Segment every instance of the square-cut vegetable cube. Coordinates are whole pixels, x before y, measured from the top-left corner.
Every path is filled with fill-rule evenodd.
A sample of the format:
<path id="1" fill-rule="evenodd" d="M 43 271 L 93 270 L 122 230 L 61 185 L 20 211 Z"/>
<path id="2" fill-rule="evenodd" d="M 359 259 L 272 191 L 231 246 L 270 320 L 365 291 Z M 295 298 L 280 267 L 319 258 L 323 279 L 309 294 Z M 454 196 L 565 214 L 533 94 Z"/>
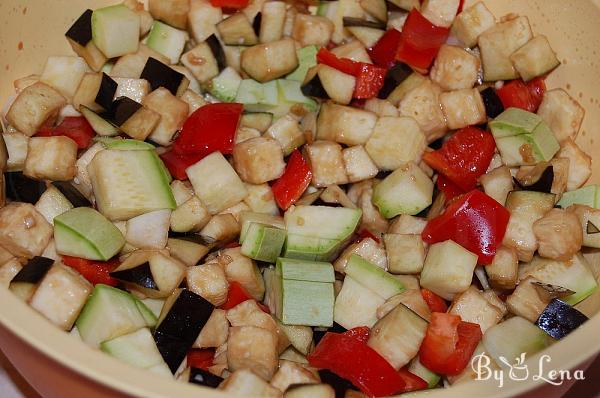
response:
<path id="1" fill-rule="evenodd" d="M 358 145 L 356 146 L 350 147 L 343 149 L 342 154 L 346 173 L 348 177 L 348 181 L 352 183 L 372 178 L 376 176 L 378 172 L 378 168 L 362 145 Z"/>
<path id="2" fill-rule="evenodd" d="M 486 122 L 487 118 L 484 104 L 481 96 L 477 88 L 447 92 L 440 95 L 440 99 L 443 111 L 446 117 L 447 122 L 449 129 L 457 129 Z"/>
<path id="3" fill-rule="evenodd" d="M 264 213 L 274 215 L 279 215 L 279 210 L 275 201 L 271 187 L 267 184 L 262 184 L 258 185 L 252 184 L 245 184 L 249 195 L 243 200 L 250 208 L 253 212 L 260 213 Z"/>
<path id="4" fill-rule="evenodd" d="M 547 39 L 545 35 L 539 35 L 532 39 L 512 54 L 510 58 L 515 68 L 525 82 L 534 78 L 548 73 L 561 64 Z"/>
<path id="5" fill-rule="evenodd" d="M 288 155 L 295 149 L 305 143 L 305 138 L 304 133 L 300 128 L 298 121 L 290 115 L 286 115 L 276 121 L 269 127 L 265 133 L 265 137 L 270 137 L 278 141 L 283 150 L 284 155 Z"/>
<path id="6" fill-rule="evenodd" d="M 441 27 L 448 27 L 452 26 L 454 20 L 458 10 L 460 2 L 459 0 L 425 0 L 421 6 L 421 14 L 435 25 Z"/>
<path id="7" fill-rule="evenodd" d="M 188 168 L 186 172 L 188 176 L 196 194 L 208 209 L 211 214 L 216 214 L 236 204 L 245 198 L 248 193 L 244 184 L 224 156 L 218 152 L 214 152 Z"/>
<path id="8" fill-rule="evenodd" d="M 545 92 L 543 99 L 537 114 L 548 124 L 559 142 L 562 142 L 568 138 L 576 139 L 585 114 L 583 107 L 563 89 L 556 89 Z"/>
<path id="9" fill-rule="evenodd" d="M 464 10 L 457 16 L 452 27 L 452 34 L 468 47 L 473 47 L 477 45 L 477 41 L 480 35 L 495 24 L 495 18 L 483 2 L 480 1 Z"/>
<path id="10" fill-rule="evenodd" d="M 7 171 L 20 171 L 23 169 L 27 155 L 28 147 L 29 137 L 16 131 L 14 132 L 2 134 L 8 155 L 7 164 L 6 162 Z"/>
<path id="11" fill-rule="evenodd" d="M 239 369 L 248 368 L 266 380 L 270 380 L 274 374 L 278 365 L 277 342 L 277 335 L 269 330 L 253 326 L 230 327 L 227 351 L 228 368 L 233 372 Z"/>
<path id="12" fill-rule="evenodd" d="M 190 115 L 202 106 L 203 106 L 207 103 L 204 98 L 200 95 L 189 89 L 188 89 L 181 95 L 180 99 L 188 104 L 189 108 L 188 112 Z"/>
<path id="13" fill-rule="evenodd" d="M 500 322 L 504 315 L 501 309 L 492 304 L 476 287 L 470 286 L 467 290 L 455 298 L 448 312 L 460 316 L 462 321 L 479 324 L 482 333 L 494 325 Z"/>
<path id="14" fill-rule="evenodd" d="M 98 73 L 87 73 L 82 77 L 81 81 L 72 97 L 72 101 L 73 107 L 79 111 L 81 104 L 95 112 L 99 112 L 103 110 L 101 106 L 95 102 L 102 80 L 102 74 Z"/>
<path id="15" fill-rule="evenodd" d="M 394 117 L 398 116 L 398 110 L 390 101 L 376 98 L 371 98 L 366 101 L 364 105 L 364 109 L 371 112 L 375 113 L 379 117 L 390 116 Z"/>
<path id="16" fill-rule="evenodd" d="M 171 213 L 170 222 L 170 227 L 173 232 L 182 232 L 199 231 L 210 221 L 210 214 L 204 205 L 196 195 L 195 195 L 180 205 Z"/>
<path id="17" fill-rule="evenodd" d="M 356 40 L 337 46 L 330 51 L 335 54 L 339 58 L 346 58 L 350 59 L 354 61 L 361 62 L 372 63 L 368 53 L 364 45 L 362 45 L 360 41 Z"/>
<path id="18" fill-rule="evenodd" d="M 43 179 L 47 179 L 55 181 L 67 181 L 72 179 L 75 175 L 75 163 L 77 159 L 77 144 L 70 138 L 63 136 L 57 136 L 53 137 L 34 137 L 29 140 L 27 156 L 24 167 L 24 174 L 32 178 Z"/>
<path id="19" fill-rule="evenodd" d="M 30 258 L 41 255 L 47 245 L 52 237 L 53 231 L 52 227 L 36 209 L 33 205 L 25 203 L 18 203 L 14 202 L 0 209 L 0 245 L 14 255 L 18 257 L 25 257 Z"/>
<path id="20" fill-rule="evenodd" d="M 148 7 L 150 12 L 154 18 L 165 22 L 173 26 L 181 29 L 185 29 L 187 25 L 187 15 L 190 10 L 190 0 L 148 0 Z"/>
<path id="21" fill-rule="evenodd" d="M 477 264 L 478 257 L 453 241 L 448 241 L 437 243 L 430 246 L 421 275 L 420 284 L 424 287 L 448 300 L 452 300 L 456 294 L 461 293 L 467 290 L 471 284 L 473 272 Z"/>
<path id="22" fill-rule="evenodd" d="M 371 136 L 367 142 L 365 148 L 372 159 L 379 169 L 388 170 L 394 170 L 409 162 L 418 162 L 426 146 L 426 139 L 418 124 L 414 119 L 407 117 L 381 117 L 378 120 Z"/>
<path id="23" fill-rule="evenodd" d="M 477 80 L 481 66 L 481 62 L 478 57 L 458 46 L 446 45 L 442 45 L 430 73 L 431 79 L 440 86 L 443 90 L 448 91 L 472 88 Z"/>
<path id="24" fill-rule="evenodd" d="M 397 274 L 415 274 L 420 273 L 423 267 L 425 259 L 425 247 L 421 236 L 416 234 L 385 234 L 384 238 L 388 259 L 388 266 L 389 272 Z"/>
<path id="25" fill-rule="evenodd" d="M 207 242 L 213 243 L 216 242 L 228 242 L 234 239 L 239 234 L 241 229 L 239 224 L 235 218 L 231 213 L 215 214 L 202 229 L 199 234 Z"/>
<path id="26" fill-rule="evenodd" d="M 190 2 L 190 9 L 188 15 L 188 27 L 194 39 L 198 44 L 204 41 L 210 36 L 216 32 L 216 24 L 222 20 L 223 14 L 220 7 L 213 7 L 209 1 L 205 0 L 194 0 Z M 156 0 L 156 2 L 160 2 L 160 0 Z"/>
<path id="27" fill-rule="evenodd" d="M 298 65 L 298 60 L 296 52 L 295 43 L 292 39 L 288 38 L 277 41 L 253 46 L 242 51 L 241 56 L 241 66 L 253 79 L 263 82 L 275 79 L 293 71 Z"/>
<path id="28" fill-rule="evenodd" d="M 22 268 L 21 264 L 16 258 L 12 258 L 12 259 L 0 265 L 0 287 L 3 288 L 8 289 L 10 285 L 11 280 L 17 275 Z"/>
<path id="29" fill-rule="evenodd" d="M 69 100 L 73 97 L 84 75 L 89 69 L 84 59 L 79 57 L 71 56 L 52 56 L 47 59 L 43 72 L 40 77 L 40 81 L 52 87 L 58 91 Z"/>
<path id="30" fill-rule="evenodd" d="M 194 76 L 200 83 L 204 83 L 208 81 L 219 74 L 219 70 L 217 62 L 209 46 L 206 42 L 202 42 L 192 49 L 182 55 L 181 62 L 191 71 Z"/>
<path id="31" fill-rule="evenodd" d="M 510 312 L 527 319 L 532 322 L 536 321 L 549 303 L 549 300 L 543 300 L 537 290 L 538 288 L 531 282 L 539 282 L 534 277 L 528 277 L 523 280 L 521 280 L 511 295 L 507 298 L 506 303 Z"/>
<path id="32" fill-rule="evenodd" d="M 305 147 L 308 162 L 309 161 L 313 176 L 311 183 L 317 187 L 325 187 L 332 184 L 344 184 L 348 182 L 348 178 L 345 171 L 343 160 L 341 145 L 328 141 L 317 141 Z"/>
<path id="33" fill-rule="evenodd" d="M 364 326 L 372 327 L 377 321 L 377 309 L 385 303 L 385 299 L 376 294 L 371 290 L 365 287 L 353 278 L 346 276 L 341 290 L 336 297 L 334 308 L 334 321 L 345 328 L 350 329 L 355 327 Z"/>
<path id="34" fill-rule="evenodd" d="M 328 96 L 334 101 L 340 104 L 349 104 L 352 99 L 356 84 L 356 79 L 353 75 L 347 74 L 327 65 L 322 64 L 317 66 L 317 74 L 323 88 Z"/>
<path id="35" fill-rule="evenodd" d="M 186 279 L 188 288 L 208 301 L 215 306 L 219 306 L 223 304 L 227 301 L 228 289 L 229 285 L 227 281 L 225 273 L 222 267 L 218 264 L 202 264 L 204 265 L 195 266 L 187 268 Z"/>
<path id="36" fill-rule="evenodd" d="M 484 80 L 489 81 L 516 79 L 519 76 L 510 59 L 511 54 L 527 43 L 533 36 L 527 17 L 522 16 L 507 20 L 497 24 L 487 30 L 479 36 L 478 42 L 482 58 L 484 73 Z"/>
<path id="37" fill-rule="evenodd" d="M 309 45 L 326 46 L 329 42 L 333 33 L 334 25 L 332 21 L 323 16 L 303 14 L 298 13 L 294 19 L 294 24 L 292 33 L 292 37 L 301 44 L 302 47 Z"/>
<path id="38" fill-rule="evenodd" d="M 61 108 L 66 105 L 66 100 L 60 93 L 48 85 L 41 82 L 37 82 L 24 89 L 17 97 L 9 109 L 6 115 L 6 119 L 8 123 L 22 133 L 28 136 L 33 136 L 46 121 L 53 122 L 57 116 Z"/>
<path id="39" fill-rule="evenodd" d="M 159 114 L 160 116 L 160 121 L 153 131 L 149 138 L 154 141 L 162 145 L 168 145 L 174 135 L 182 126 L 188 116 L 188 104 L 170 93 L 166 88 L 162 87 L 155 90 L 146 96 L 143 101 L 143 105 Z"/>
<path id="40" fill-rule="evenodd" d="M 152 90 L 148 81 L 144 79 L 122 78 L 115 78 L 113 79 L 117 84 L 117 89 L 115 93 L 115 99 L 123 96 L 131 99 L 139 103 L 143 102 L 143 98 Z"/>
<path id="41" fill-rule="evenodd" d="M 571 139 L 569 138 L 563 141 L 562 146 L 557 155 L 558 158 L 564 158 L 569 159 L 568 177 L 567 184 L 567 190 L 572 191 L 584 185 L 585 183 L 590 177 L 592 173 L 592 158 L 586 153 Z"/>
<path id="42" fill-rule="evenodd" d="M 400 103 L 399 107 L 401 116 L 411 117 L 415 119 L 425 134 L 428 142 L 432 142 L 446 134 L 447 128 L 444 115 L 440 103 L 440 95 L 442 91 L 438 85 L 428 79 L 426 79 L 406 94 Z"/>
<path id="43" fill-rule="evenodd" d="M 388 234 L 416 234 L 420 235 L 423 231 L 427 223 L 426 219 L 409 215 L 401 215 L 392 222 L 389 227 Z"/>
<path id="44" fill-rule="evenodd" d="M 515 288 L 518 276 L 518 257 L 515 249 L 503 246 L 497 249 L 497 252 L 491 265 L 484 267 L 489 281 L 492 287 L 500 289 L 505 289 L 510 290 Z"/>
<path id="45" fill-rule="evenodd" d="M 285 25 L 286 11 L 286 3 L 279 1 L 270 1 L 272 2 L 267 2 L 262 5 L 261 16 L 261 20 L 259 32 L 259 41 L 262 43 L 267 43 L 272 41 L 276 41 L 281 39 L 283 35 L 283 30 Z M 255 2 L 256 6 L 261 2 Z"/>
<path id="46" fill-rule="evenodd" d="M 56 262 L 47 273 L 32 297 L 30 303 L 31 306 L 63 330 L 70 330 L 78 316 L 92 290 L 92 285 L 78 273 L 70 268 Z"/>
<path id="47" fill-rule="evenodd" d="M 248 368 L 246 368 L 233 372 L 220 386 L 221 390 L 239 396 L 245 395 L 269 398 L 277 398 L 281 397 L 281 391 L 273 387 L 254 372 Z"/>
<path id="48" fill-rule="evenodd" d="M 281 146 L 276 140 L 266 137 L 257 137 L 245 141 L 236 145 L 233 150 L 233 162 L 235 170 L 244 181 L 254 184 L 261 184 L 278 178 L 283 174 L 285 167 L 285 163 L 283 160 L 283 152 Z"/>
<path id="49" fill-rule="evenodd" d="M 250 295 L 257 300 L 262 300 L 265 290 L 264 280 L 263 279 L 261 273 L 256 264 L 253 260 L 241 254 L 241 247 L 237 247 L 223 250 L 221 252 L 222 260 L 229 261 L 225 266 L 225 271 L 228 281 L 232 282 L 233 281 L 239 282 Z"/>
<path id="50" fill-rule="evenodd" d="M 322 105 L 317 122 L 317 139 L 336 141 L 342 144 L 351 145 L 364 145 L 371 135 L 377 121 L 377 117 L 374 113 L 352 107 L 340 105 L 330 102 L 328 102 Z"/>

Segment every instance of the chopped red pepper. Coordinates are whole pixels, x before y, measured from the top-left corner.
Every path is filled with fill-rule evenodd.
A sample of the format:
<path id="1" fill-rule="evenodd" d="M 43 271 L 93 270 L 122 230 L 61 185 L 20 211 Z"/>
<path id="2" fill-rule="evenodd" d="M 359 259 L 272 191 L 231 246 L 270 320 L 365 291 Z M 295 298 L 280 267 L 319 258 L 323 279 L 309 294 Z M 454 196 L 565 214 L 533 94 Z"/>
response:
<path id="1" fill-rule="evenodd" d="M 344 73 L 354 76 L 356 79 L 356 83 L 353 98 L 366 99 L 376 97 L 383 85 L 386 73 L 386 69 L 375 65 L 351 60 L 346 58 L 339 58 L 334 54 L 325 48 L 321 48 L 317 54 L 317 62 L 327 65 Z"/>
<path id="2" fill-rule="evenodd" d="M 398 372 L 400 376 L 403 380 L 405 384 L 405 388 L 404 388 L 403 392 L 407 392 L 423 390 L 428 388 L 428 383 L 424 380 L 418 376 L 412 373 L 405 367 L 402 367 Z"/>
<path id="3" fill-rule="evenodd" d="M 174 179 L 183 180 L 189 179 L 186 173 L 186 169 L 197 162 L 202 159 L 205 155 L 201 154 L 183 155 L 176 154 L 173 150 L 171 150 L 160 155 L 160 157 Z"/>
<path id="4" fill-rule="evenodd" d="M 478 178 L 486 172 L 493 157 L 496 145 L 492 135 L 475 127 L 467 127 L 460 130 L 449 138 L 440 149 L 432 152 L 427 152 L 423 155 L 423 159 L 428 165 L 441 174 L 445 175 L 450 181 L 466 192 L 476 187 Z"/>
<path id="5" fill-rule="evenodd" d="M 79 149 L 85 149 L 89 146 L 95 133 L 91 126 L 84 117 L 65 117 L 61 123 L 58 126 L 54 127 L 43 126 L 36 134 L 37 137 L 65 136 L 72 139 L 77 145 Z"/>
<path id="6" fill-rule="evenodd" d="M 235 135 L 243 109 L 243 105 L 236 103 L 216 103 L 204 105 L 191 114 L 185 122 L 181 132 L 173 144 L 173 151 L 179 155 L 201 155 L 206 156 L 212 152 L 219 151 L 224 154 L 231 154 L 235 143 Z"/>
<path id="7" fill-rule="evenodd" d="M 445 313 L 448 309 L 446 301 L 441 297 L 429 290 L 421 287 L 421 294 L 424 300 L 427 304 L 431 312 L 438 312 Z"/>
<path id="8" fill-rule="evenodd" d="M 510 212 L 495 200 L 479 190 L 474 190 L 453 201 L 442 214 L 428 222 L 422 234 L 423 240 L 430 244 L 452 240 L 478 256 L 480 264 L 486 265 L 491 263 L 504 237 L 510 216 Z"/>
<path id="9" fill-rule="evenodd" d="M 275 200 L 281 209 L 286 210 L 300 198 L 308 186 L 312 178 L 312 173 L 308 163 L 304 158 L 299 150 L 294 150 L 290 156 L 283 175 L 272 184 L 272 189 Z"/>
<path id="10" fill-rule="evenodd" d="M 120 265 L 118 258 L 114 258 L 108 261 L 103 262 L 90 260 L 77 257 L 67 256 L 62 256 L 62 262 L 66 265 L 72 268 L 78 272 L 87 280 L 94 285 L 99 284 L 103 284 L 111 286 L 118 286 L 118 280 L 110 276 L 110 273 Z"/>
<path id="11" fill-rule="evenodd" d="M 439 51 L 440 47 L 446 42 L 451 29 L 436 26 L 427 19 L 417 10 L 414 8 L 409 14 L 401 32 L 401 39 L 396 54 L 396 59 L 419 69 L 428 69 Z"/>
<path id="12" fill-rule="evenodd" d="M 342 334 L 346 336 L 354 338 L 359 341 L 365 343 L 368 341 L 370 334 L 370 328 L 365 326 L 361 327 L 356 327 L 352 329 L 348 330 Z"/>
<path id="13" fill-rule="evenodd" d="M 350 335 L 346 333 L 342 334 L 334 333 L 326 333 L 315 349 L 308 357 L 310 365 L 314 367 L 327 369 L 341 377 L 349 381 L 370 397 L 382 397 L 404 392 L 406 385 L 403 377 L 378 353 L 354 335 Z"/>
<path id="14" fill-rule="evenodd" d="M 384 33 L 384 34 L 373 47 L 368 50 L 369 55 L 372 61 L 377 65 L 388 69 L 392 67 L 395 63 L 396 52 L 399 47 L 401 38 L 401 32 L 393 27 Z"/>
<path id="15" fill-rule="evenodd" d="M 227 301 L 219 307 L 220 309 L 227 310 L 231 309 L 235 307 L 239 304 L 248 300 L 254 300 L 252 297 L 244 288 L 239 282 L 235 281 L 229 282 L 229 287 Z M 262 311 L 266 313 L 270 313 L 269 308 L 260 302 L 256 302 Z"/>
<path id="16" fill-rule="evenodd" d="M 545 83 L 543 78 L 539 77 L 525 84 L 521 79 L 514 80 L 507 83 L 501 88 L 496 91 L 505 108 L 514 107 L 522 109 L 531 112 L 536 112 L 542 101 L 546 88 Z"/>
<path id="17" fill-rule="evenodd" d="M 221 7 L 235 10 L 244 8 L 248 5 L 249 1 L 250 0 L 210 0 L 211 5 L 214 7 Z"/>
<path id="18" fill-rule="evenodd" d="M 187 366 L 191 368 L 195 368 L 199 369 L 206 370 L 213 365 L 215 351 L 211 349 L 191 349 L 187 354 Z"/>
<path id="19" fill-rule="evenodd" d="M 447 201 L 450 201 L 456 197 L 461 195 L 465 193 L 462 189 L 452 182 L 449 178 L 442 174 L 439 174 L 437 180 L 436 184 L 439 190 L 443 192 Z"/>
<path id="20" fill-rule="evenodd" d="M 479 325 L 474 323 L 465 322 L 461 320 L 460 316 L 452 314 L 433 312 L 426 333 L 425 337 L 421 345 L 419 354 L 421 363 L 433 372 L 446 375 L 456 375 L 462 372 L 467 365 L 482 337 L 482 333 Z"/>

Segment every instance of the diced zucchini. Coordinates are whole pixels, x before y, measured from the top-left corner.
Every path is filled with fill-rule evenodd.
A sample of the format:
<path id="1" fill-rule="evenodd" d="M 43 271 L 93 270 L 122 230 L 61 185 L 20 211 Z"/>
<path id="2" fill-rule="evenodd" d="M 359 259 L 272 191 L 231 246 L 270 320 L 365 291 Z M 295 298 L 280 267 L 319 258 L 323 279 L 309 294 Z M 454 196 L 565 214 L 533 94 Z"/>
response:
<path id="1" fill-rule="evenodd" d="M 354 254 L 350 258 L 345 268 L 346 275 L 356 280 L 363 285 L 386 300 L 398 294 L 402 293 L 405 289 L 404 285 L 398 280 L 381 268 L 373 264 Z"/>
<path id="2" fill-rule="evenodd" d="M 293 72 L 286 76 L 286 79 L 291 80 L 303 82 L 309 69 L 317 64 L 316 60 L 316 56 L 318 49 L 318 47 L 314 45 L 311 45 L 304 47 L 297 50 L 297 56 L 299 61 L 299 65 Z"/>
<path id="3" fill-rule="evenodd" d="M 361 211 L 357 209 L 340 208 L 340 207 L 335 208 L 323 206 L 295 206 L 287 211 L 284 216 L 287 231 L 291 234 L 303 236 L 314 237 L 343 241 L 350 237 L 356 228 L 361 216 Z"/>
<path id="4" fill-rule="evenodd" d="M 121 4 L 98 9 L 93 12 L 91 22 L 92 28 L 93 42 L 104 55 L 108 58 L 112 58 L 136 52 L 138 49 L 138 44 L 140 32 L 140 17 L 134 12 L 125 6 Z"/>
<path id="5" fill-rule="evenodd" d="M 335 282 L 334 271 L 331 263 L 323 262 L 318 262 L 302 260 L 286 258 L 277 258 L 277 273 L 280 274 L 283 279 L 290 280 L 310 281 L 315 282 L 331 283 Z"/>
<path id="6" fill-rule="evenodd" d="M 444 242 L 434 244 L 430 246 L 421 275 L 420 282 L 421 285 L 448 300 L 452 300 L 456 294 L 461 293 L 467 290 L 471 284 L 472 280 L 473 272 L 477 264 L 477 256 L 456 243 L 449 240 Z"/>
<path id="7" fill-rule="evenodd" d="M 271 227 L 257 223 L 250 223 L 244 240 L 242 246 L 241 253 L 255 260 L 274 263 L 277 258 L 280 254 L 285 241 L 286 234 L 285 230 Z"/>
<path id="8" fill-rule="evenodd" d="M 560 65 L 560 62 L 551 47 L 545 35 L 539 35 L 532 39 L 512 54 L 510 58 L 515 68 L 525 82 L 539 76 L 547 74 Z"/>
<path id="9" fill-rule="evenodd" d="M 50 224 L 54 224 L 54 218 L 59 215 L 73 208 L 73 206 L 63 194 L 58 189 L 53 186 L 49 186 L 39 199 L 35 206 L 37 210 Z"/>
<path id="10" fill-rule="evenodd" d="M 585 205 L 594 208 L 600 208 L 599 196 L 599 186 L 595 185 L 589 185 L 573 191 L 563 193 L 561 200 L 557 203 L 559 207 L 566 208 L 574 204 Z"/>
<path id="11" fill-rule="evenodd" d="M 148 328 L 142 328 L 137 331 L 117 337 L 113 339 L 103 342 L 99 345 L 101 350 L 118 359 L 131 365 L 145 369 L 149 369 L 161 365 L 165 367 L 167 366 L 157 348 L 151 333 Z"/>
<path id="12" fill-rule="evenodd" d="M 433 372 L 424 366 L 420 361 L 419 357 L 415 357 L 408 365 L 408 371 L 424 380 L 428 384 L 428 388 L 433 388 L 437 386 L 441 380 L 441 376 Z"/>
<path id="13" fill-rule="evenodd" d="M 346 277 L 341 290 L 336 297 L 334 309 L 334 321 L 340 325 L 347 329 L 362 326 L 372 327 L 377 321 L 377 309 L 386 302 L 382 297 L 376 294 L 371 290 L 365 287 L 351 277 Z"/>
<path id="14" fill-rule="evenodd" d="M 332 261 L 337 255 L 342 242 L 336 239 L 330 239 L 292 234 L 288 234 L 285 244 L 283 255 L 286 257 L 316 261 Z"/>
<path id="15" fill-rule="evenodd" d="M 185 44 L 188 39 L 188 35 L 186 31 L 180 30 L 159 21 L 154 21 L 146 42 L 146 45 L 150 48 L 164 55 L 169 59 L 171 64 L 176 64 L 178 63 L 185 46 Z"/>
<path id="16" fill-rule="evenodd" d="M 242 80 L 238 73 L 232 67 L 226 67 L 219 75 L 212 79 L 210 86 L 210 91 L 212 95 L 225 102 L 231 102 L 235 100 L 240 85 Z"/>

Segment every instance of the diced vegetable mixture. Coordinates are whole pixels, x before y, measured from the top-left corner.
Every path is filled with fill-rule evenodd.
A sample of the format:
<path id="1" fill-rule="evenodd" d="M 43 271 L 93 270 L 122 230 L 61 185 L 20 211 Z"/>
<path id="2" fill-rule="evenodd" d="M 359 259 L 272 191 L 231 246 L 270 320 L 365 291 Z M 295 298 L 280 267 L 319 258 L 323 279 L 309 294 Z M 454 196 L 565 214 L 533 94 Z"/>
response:
<path id="1" fill-rule="evenodd" d="M 546 88 L 545 77 L 561 64 L 546 37 L 533 32 L 526 15 L 494 16 L 482 1 L 464 9 L 462 0 L 349 0 L 294 2 L 255 0 L 149 0 L 147 7 L 133 0 L 83 13 L 65 33 L 75 55 L 49 57 L 38 73 L 13 82 L 17 92 L 6 107 L 0 144 L 2 188 L 0 215 L 0 283 L 60 328 L 78 336 L 89 346 L 148 371 L 245 396 L 300 398 L 365 396 L 380 397 L 463 382 L 472 379 L 471 356 L 485 352 L 492 362 L 535 353 L 570 333 L 588 319 L 574 307 L 598 288 L 582 247 L 600 248 L 600 207 L 598 186 L 585 184 L 591 174 L 591 157 L 575 143 L 585 111 L 563 88 Z"/>

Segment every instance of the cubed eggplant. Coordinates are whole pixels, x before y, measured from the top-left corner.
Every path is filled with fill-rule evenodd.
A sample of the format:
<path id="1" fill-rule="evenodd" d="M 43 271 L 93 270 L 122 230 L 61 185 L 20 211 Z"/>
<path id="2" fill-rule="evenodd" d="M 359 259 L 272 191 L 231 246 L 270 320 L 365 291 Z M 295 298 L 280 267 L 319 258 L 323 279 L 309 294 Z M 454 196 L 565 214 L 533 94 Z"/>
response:
<path id="1" fill-rule="evenodd" d="M 370 21 L 362 18 L 350 17 L 343 17 L 343 27 L 365 27 L 386 30 L 386 24 L 382 22 L 378 21 Z"/>
<path id="2" fill-rule="evenodd" d="M 209 372 L 205 370 L 191 367 L 190 371 L 189 382 L 191 383 L 213 388 L 217 388 L 221 383 L 224 379 Z"/>
<path id="3" fill-rule="evenodd" d="M 334 322 L 333 326 L 330 328 L 315 328 L 313 332 L 313 337 L 316 345 L 317 344 L 321 341 L 320 340 L 325 336 L 325 334 L 329 332 L 334 333 L 342 333 L 346 332 L 346 329 L 337 323 Z"/>
<path id="4" fill-rule="evenodd" d="M 92 29 L 91 22 L 93 10 L 87 9 L 73 24 L 66 33 L 66 37 L 85 47 L 92 39 Z"/>
<path id="5" fill-rule="evenodd" d="M 151 271 L 150 264 L 147 262 L 143 264 L 126 270 L 112 272 L 110 275 L 115 278 L 122 281 L 134 284 L 147 289 L 159 290 L 159 289 L 154 279 Z"/>
<path id="6" fill-rule="evenodd" d="M 209 46 L 217 62 L 219 70 L 220 71 L 226 68 L 227 66 L 226 58 L 224 50 L 221 44 L 217 38 L 215 34 L 213 34 L 207 38 L 206 42 Z"/>
<path id="7" fill-rule="evenodd" d="M 536 322 L 536 325 L 543 330 L 554 339 L 561 339 L 569 334 L 588 320 L 588 319 L 585 315 L 566 303 L 558 299 L 554 299 L 550 303 L 544 310 Z"/>
<path id="8" fill-rule="evenodd" d="M 486 111 L 488 117 L 495 118 L 499 115 L 504 111 L 504 107 L 494 88 L 489 87 L 484 90 L 480 92 L 483 100 Z"/>
<path id="9" fill-rule="evenodd" d="M 106 109 L 110 108 L 116 91 L 118 86 L 117 82 L 105 73 L 102 73 L 102 77 L 100 85 L 95 99 L 95 103 Z"/>
<path id="10" fill-rule="evenodd" d="M 349 390 L 359 390 L 351 382 L 341 377 L 330 371 L 325 369 L 318 370 L 318 372 L 322 382 L 330 385 L 335 390 L 335 394 L 336 398 L 345 398 L 346 392 Z"/>
<path id="11" fill-rule="evenodd" d="M 45 276 L 54 263 L 55 260 L 44 257 L 37 256 L 28 261 L 28 262 L 15 276 L 10 282 L 9 289 L 19 297 L 26 301 L 33 295 L 36 286 Z"/>
<path id="12" fill-rule="evenodd" d="M 13 201 L 35 204 L 46 190 L 46 182 L 37 180 L 24 176 L 22 172 L 19 171 L 15 172 L 8 172 L 4 174 L 6 186 L 6 198 L 7 198 Z"/>
<path id="13" fill-rule="evenodd" d="M 382 99 L 386 99 L 396 88 L 399 85 L 411 75 L 413 71 L 408 65 L 401 62 L 397 62 L 393 67 L 389 69 L 384 80 L 383 86 L 378 94 L 378 98 Z"/>
<path id="14" fill-rule="evenodd" d="M 121 97 L 114 101 L 109 112 L 106 114 L 112 123 L 118 126 L 122 125 L 141 108 L 143 105 L 127 97 Z"/>
<path id="15" fill-rule="evenodd" d="M 532 183 L 528 184 L 522 182 L 515 178 L 514 180 L 517 186 L 519 186 L 522 190 L 531 191 L 541 192 L 546 193 L 552 193 L 552 188 L 554 180 L 554 168 L 552 165 L 548 165 L 540 175 L 538 179 Z"/>
<path id="16" fill-rule="evenodd" d="M 252 26 L 255 33 L 258 37 L 260 34 L 260 29 L 262 21 L 262 14 L 260 11 L 255 17 L 252 23 Z"/>
<path id="17" fill-rule="evenodd" d="M 319 98 L 324 99 L 329 99 L 329 96 L 326 91 L 320 79 L 318 74 L 315 74 L 313 78 L 301 87 L 302 93 L 306 96 Z"/>
<path id="18" fill-rule="evenodd" d="M 76 188 L 75 188 L 71 182 L 61 181 L 55 181 L 51 183 L 67 198 L 67 200 L 75 207 L 92 207 L 91 202 Z"/>
<path id="19" fill-rule="evenodd" d="M 160 87 L 166 87 L 172 94 L 176 96 L 180 93 L 183 93 L 189 84 L 189 80 L 182 74 L 152 57 L 149 57 L 140 76 L 141 79 L 146 79 L 150 84 L 152 90 L 155 90 Z"/>

